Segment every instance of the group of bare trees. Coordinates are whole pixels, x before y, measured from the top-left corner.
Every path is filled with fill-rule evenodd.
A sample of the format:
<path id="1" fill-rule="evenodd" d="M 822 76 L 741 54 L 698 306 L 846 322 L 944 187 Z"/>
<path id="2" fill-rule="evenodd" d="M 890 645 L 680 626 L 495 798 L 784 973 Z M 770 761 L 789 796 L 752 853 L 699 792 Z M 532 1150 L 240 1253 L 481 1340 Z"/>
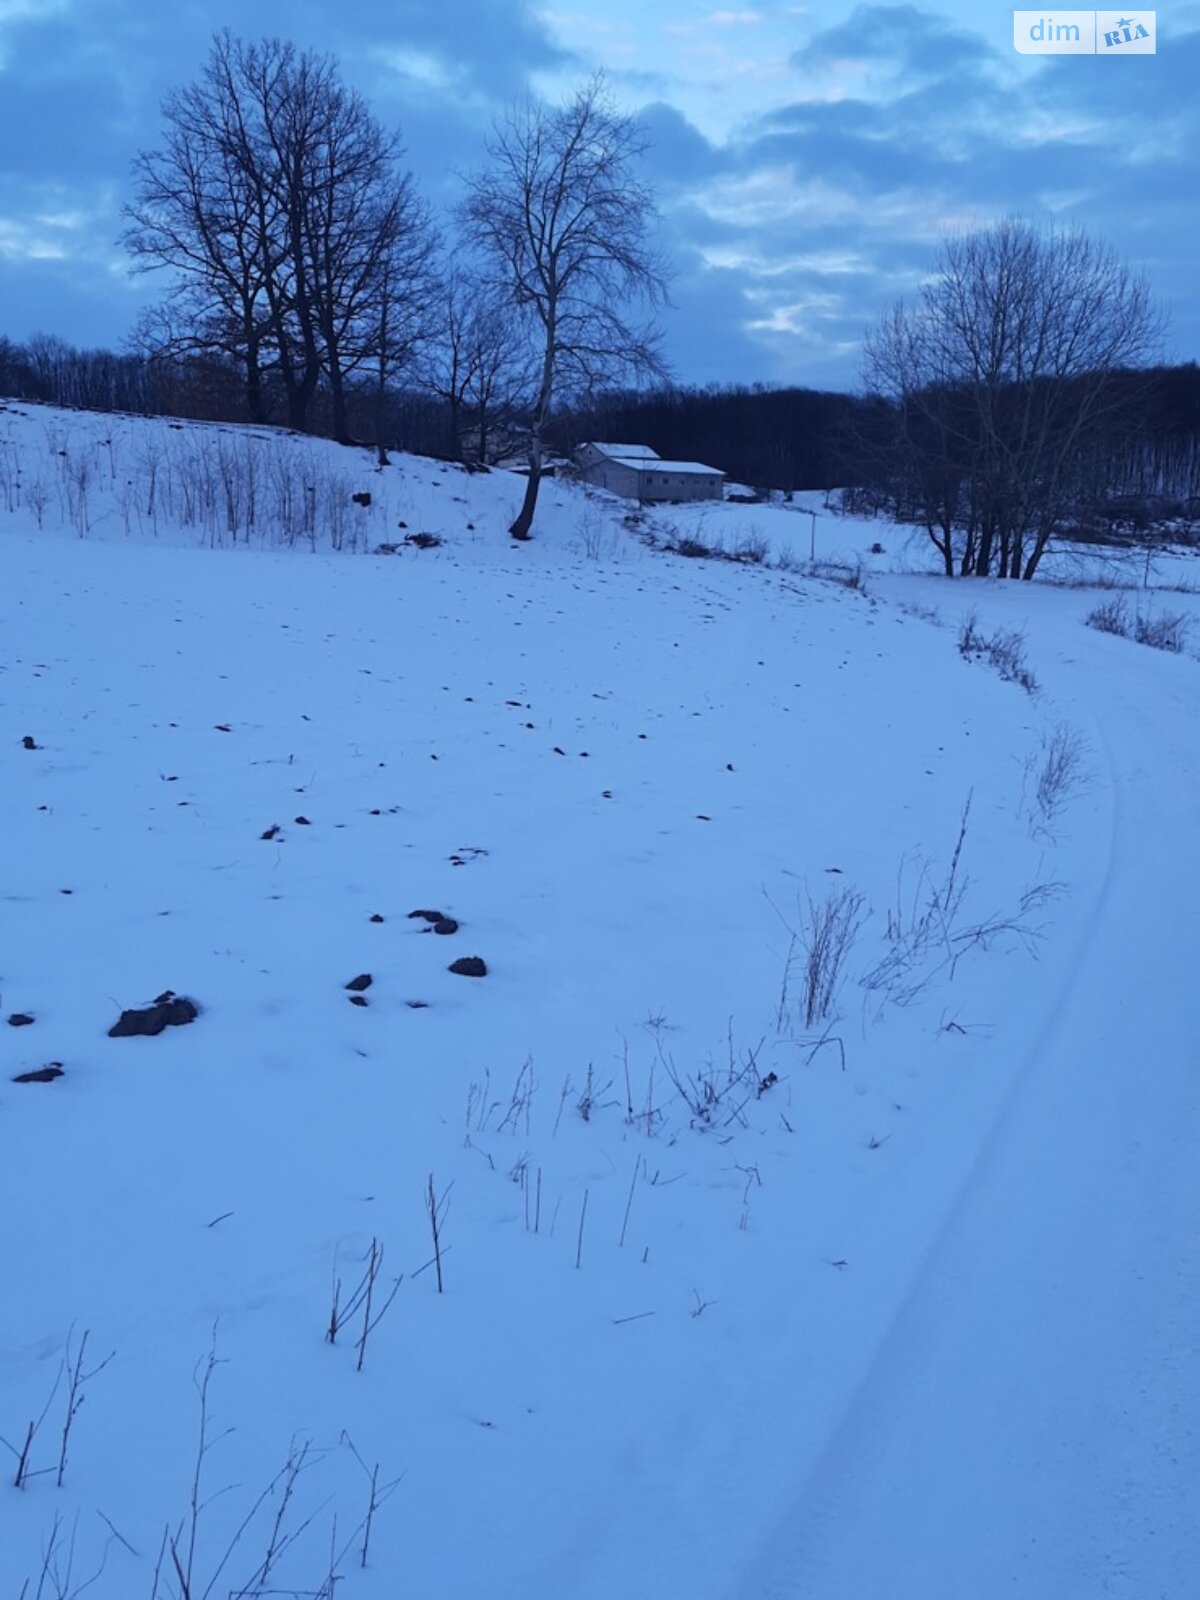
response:
<path id="1" fill-rule="evenodd" d="M 304 430 L 319 383 L 327 385 L 335 437 L 346 438 L 346 384 L 368 367 L 382 376 L 405 362 L 423 330 L 433 283 L 435 239 L 410 173 L 401 168 L 399 137 L 386 133 L 361 98 L 342 84 L 334 62 L 278 40 L 250 43 L 219 33 L 198 80 L 166 98 L 164 143 L 138 157 L 124 243 L 140 266 L 170 269 L 173 283 L 165 304 L 143 329 L 148 340 L 161 350 L 219 352 L 241 368 L 250 420 L 263 420 L 268 373 L 283 391 L 288 425 Z"/>
<path id="2" fill-rule="evenodd" d="M 595 396 L 666 377 L 653 313 L 665 298 L 666 266 L 654 248 L 655 199 L 639 173 L 645 143 L 638 122 L 614 106 L 599 76 L 554 107 L 529 96 L 496 123 L 481 166 L 465 178 L 454 241 L 442 241 L 403 161 L 402 143 L 342 81 L 335 61 L 273 38 L 252 43 L 220 32 L 197 79 L 166 98 L 162 144 L 138 156 L 124 242 L 139 268 L 169 273 L 166 301 L 142 321 L 138 340 L 149 371 L 201 373 L 213 393 L 234 373 L 250 421 L 280 420 L 347 440 L 367 422 L 385 462 L 390 423 L 419 411 L 426 448 L 431 417 L 409 397 L 423 392 L 436 405 L 441 453 L 485 459 L 500 435 L 528 453 L 527 493 L 510 533 L 529 538 L 552 421 L 596 413 Z M 1140 393 L 1132 376 L 1152 359 L 1161 323 L 1145 282 L 1087 236 L 1011 220 L 948 240 L 917 298 L 888 312 L 866 342 L 866 393 L 847 414 L 847 473 L 897 517 L 924 523 L 948 573 L 1031 578 L 1051 538 L 1079 521 L 1123 481 L 1127 486 L 1150 458 L 1136 441 Z M 136 389 L 133 370 L 108 369 L 97 353 L 75 352 L 72 382 Z M 766 466 L 776 476 L 793 455 L 780 446 Z M 1172 456 L 1195 464 L 1195 441 Z M 47 343 L 30 360 L 57 359 Z"/>
<path id="3" fill-rule="evenodd" d="M 461 459 L 467 450 L 466 429 L 469 420 L 473 432 L 472 453 L 481 463 L 488 460 L 494 423 L 509 413 L 514 399 L 527 391 L 530 367 L 529 353 L 521 326 L 496 285 L 453 266 L 441 281 L 438 303 L 437 331 L 422 355 L 420 381 L 445 406 L 446 426 L 445 447 L 451 458 Z"/>
<path id="4" fill-rule="evenodd" d="M 615 109 L 598 77 L 558 108 L 529 98 L 498 127 L 481 170 L 467 178 L 456 248 L 445 251 L 403 159 L 399 135 L 385 130 L 359 95 L 343 85 L 335 62 L 274 38 L 249 44 L 226 31 L 217 35 L 199 77 L 165 100 L 163 143 L 138 156 L 123 242 L 139 267 L 171 274 L 166 301 L 141 321 L 140 346 L 162 360 L 214 356 L 239 371 L 249 420 L 266 421 L 279 408 L 288 426 L 308 429 L 319 392 L 335 438 L 350 438 L 351 400 L 373 392 L 381 459 L 389 390 L 422 386 L 446 405 L 448 454 L 462 455 L 468 418 L 476 452 L 484 459 L 499 416 L 523 408 L 530 466 L 528 496 L 512 532 L 528 538 L 540 478 L 546 425 L 559 395 L 661 368 L 654 331 L 627 320 L 623 305 L 661 300 L 666 274 L 646 240 L 654 217 L 653 199 L 634 171 L 643 147 L 632 119 Z"/>
<path id="5" fill-rule="evenodd" d="M 104 349 L 78 349 L 52 334 L 37 333 L 21 344 L 0 336 L 0 394 L 20 399 L 37 399 L 88 409 L 111 411 L 153 412 L 162 409 L 163 390 L 158 373 L 136 354 L 115 352 Z"/>
<path id="6" fill-rule="evenodd" d="M 1071 529 L 1105 478 L 1114 441 L 1139 425 L 1139 393 L 1129 375 L 1150 359 L 1161 331 L 1160 317 L 1144 280 L 1127 270 L 1110 248 L 1077 231 L 1039 231 L 1024 221 L 1011 220 L 944 242 L 936 269 L 914 304 L 897 304 L 866 341 L 866 373 L 869 389 L 888 403 L 869 476 L 896 515 L 923 522 L 949 574 L 1032 578 L 1052 536 Z"/>

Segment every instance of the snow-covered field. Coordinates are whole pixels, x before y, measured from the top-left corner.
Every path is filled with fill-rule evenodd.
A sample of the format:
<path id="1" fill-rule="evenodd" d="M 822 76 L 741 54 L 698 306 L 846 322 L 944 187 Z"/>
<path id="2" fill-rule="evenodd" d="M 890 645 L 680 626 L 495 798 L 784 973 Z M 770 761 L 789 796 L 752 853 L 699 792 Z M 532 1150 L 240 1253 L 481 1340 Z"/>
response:
<path id="1" fill-rule="evenodd" d="M 9 404 L 0 418 L 0 1017 L 0 1101 L 4 1311 L 0 1326 L 0 1436 L 10 1484 L 0 1501 L 0 1597 L 266 1596 L 704 1600 L 1187 1600 L 1198 1569 L 1200 990 L 1192 952 L 1200 892 L 1200 663 L 1083 627 L 1099 596 L 1088 588 L 945 583 L 900 530 L 818 515 L 818 558 L 866 570 L 866 591 L 806 574 L 813 526 L 795 507 L 667 508 L 651 527 L 764 538 L 776 566 L 682 559 L 648 547 L 611 499 L 548 483 L 533 544 L 506 537 L 522 482 L 401 457 L 380 472 L 368 453 L 252 430 L 70 414 Z M 958 653 L 958 626 L 972 608 L 984 630 L 1022 629 L 1036 695 Z M 150 1037 L 109 1037 L 120 1014 L 170 991 L 196 1003 L 197 1019 Z M 841 916 L 845 960 L 807 955 L 822 916 L 836 949 Z M 1193 614 L 1197 596 L 1170 592 L 1142 603 Z M 10 1081 L 56 1062 L 53 1082 Z M 447 970 L 481 957 L 485 977 Z"/>

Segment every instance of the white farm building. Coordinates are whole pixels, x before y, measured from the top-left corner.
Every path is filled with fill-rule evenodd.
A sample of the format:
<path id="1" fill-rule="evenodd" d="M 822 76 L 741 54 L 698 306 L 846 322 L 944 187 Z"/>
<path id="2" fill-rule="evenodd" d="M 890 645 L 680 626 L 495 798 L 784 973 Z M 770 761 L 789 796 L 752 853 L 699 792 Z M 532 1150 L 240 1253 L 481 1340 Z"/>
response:
<path id="1" fill-rule="evenodd" d="M 587 443 L 578 448 L 575 455 L 578 476 L 583 480 L 622 496 L 645 503 L 674 501 L 721 500 L 726 475 L 718 469 L 698 463 L 662 459 L 647 446 L 611 443 Z"/>

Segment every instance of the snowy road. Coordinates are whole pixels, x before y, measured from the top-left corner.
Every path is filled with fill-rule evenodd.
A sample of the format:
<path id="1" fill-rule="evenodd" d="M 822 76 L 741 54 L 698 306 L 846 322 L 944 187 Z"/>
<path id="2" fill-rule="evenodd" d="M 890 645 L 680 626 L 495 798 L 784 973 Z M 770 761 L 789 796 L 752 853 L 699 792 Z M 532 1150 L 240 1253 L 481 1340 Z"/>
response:
<path id="1" fill-rule="evenodd" d="M 1052 666 L 1055 697 L 1090 720 L 1101 783 L 1112 785 L 1113 843 L 1094 918 L 1059 998 L 965 1190 L 919 1274 L 873 1368 L 780 1531 L 740 1589 L 740 1600 L 1099 1600 L 1186 1600 L 1200 1592 L 1200 1009 L 1195 932 L 1200 890 L 1200 728 L 1196 714 L 1197 665 L 1092 636 Z M 1029 649 L 1039 655 L 1035 614 Z"/>

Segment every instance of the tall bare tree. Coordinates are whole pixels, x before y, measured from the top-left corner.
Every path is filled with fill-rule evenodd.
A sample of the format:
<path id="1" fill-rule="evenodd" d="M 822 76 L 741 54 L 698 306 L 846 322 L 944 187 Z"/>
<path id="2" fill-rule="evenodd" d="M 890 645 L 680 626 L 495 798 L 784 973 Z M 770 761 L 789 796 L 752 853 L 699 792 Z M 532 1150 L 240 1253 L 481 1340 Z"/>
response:
<path id="1" fill-rule="evenodd" d="M 551 107 L 529 98 L 518 105 L 493 129 L 486 166 L 468 178 L 462 215 L 469 240 L 487 259 L 513 305 L 528 321 L 539 364 L 530 420 L 528 482 L 522 506 L 509 532 L 517 539 L 529 539 L 542 472 L 546 430 L 555 399 L 562 391 L 586 392 L 602 385 L 664 372 L 655 325 L 631 320 L 630 307 L 652 308 L 665 299 L 666 270 L 650 239 L 655 219 L 654 197 L 636 170 L 646 142 L 632 118 L 616 109 L 599 75 L 561 106 Z"/>
<path id="2" fill-rule="evenodd" d="M 886 456 L 894 505 L 922 519 L 948 572 L 1032 579 L 1052 536 L 1070 523 L 1122 424 L 1135 422 L 1136 390 L 1127 373 L 1152 359 L 1163 324 L 1144 279 L 1130 271 L 1109 247 L 1076 230 L 1040 232 L 1024 220 L 1012 219 L 943 243 L 935 271 L 914 304 L 893 306 L 867 341 L 865 367 L 868 389 L 891 402 L 894 428 Z"/>
<path id="3" fill-rule="evenodd" d="M 267 276 L 274 260 L 279 221 L 251 154 L 249 89 L 240 70 L 242 49 L 227 32 L 217 36 L 197 82 L 168 95 L 162 107 L 167 130 L 160 149 L 139 153 L 134 164 L 136 198 L 125 210 L 128 226 L 121 240 L 142 272 L 165 268 L 173 275 L 165 316 L 145 325 L 145 333 L 157 332 L 163 352 L 174 355 L 217 351 L 238 361 L 245 374 L 248 413 L 254 422 L 264 419 L 263 376 L 268 329 Z"/>
<path id="4" fill-rule="evenodd" d="M 387 296 L 385 363 L 394 371 L 403 367 L 424 335 L 434 296 L 434 238 L 427 211 L 416 193 L 411 174 L 399 170 L 402 151 L 398 136 L 386 134 L 359 97 L 332 83 L 324 93 L 323 125 L 294 196 L 303 218 L 303 255 L 309 266 L 309 290 L 330 390 L 334 437 L 346 439 L 346 384 L 354 374 L 380 355 L 380 301 Z"/>
<path id="5" fill-rule="evenodd" d="M 379 328 L 388 325 L 393 369 L 401 362 L 400 328 L 412 333 L 429 302 L 433 240 L 427 214 L 401 161 L 399 137 L 385 132 L 359 96 L 343 86 L 333 58 L 300 51 L 286 41 L 243 42 L 226 31 L 217 35 L 198 81 L 165 101 L 166 137 L 161 149 L 140 155 L 135 165 L 137 190 L 123 242 L 144 269 L 168 268 L 174 276 L 174 294 L 192 348 L 217 349 L 235 356 L 245 368 L 251 416 L 262 415 L 262 374 L 268 367 L 284 392 L 288 423 L 303 430 L 321 379 L 328 383 L 334 435 L 345 438 L 347 379 L 378 360 Z M 385 284 L 391 309 L 385 320 L 379 313 Z"/>

